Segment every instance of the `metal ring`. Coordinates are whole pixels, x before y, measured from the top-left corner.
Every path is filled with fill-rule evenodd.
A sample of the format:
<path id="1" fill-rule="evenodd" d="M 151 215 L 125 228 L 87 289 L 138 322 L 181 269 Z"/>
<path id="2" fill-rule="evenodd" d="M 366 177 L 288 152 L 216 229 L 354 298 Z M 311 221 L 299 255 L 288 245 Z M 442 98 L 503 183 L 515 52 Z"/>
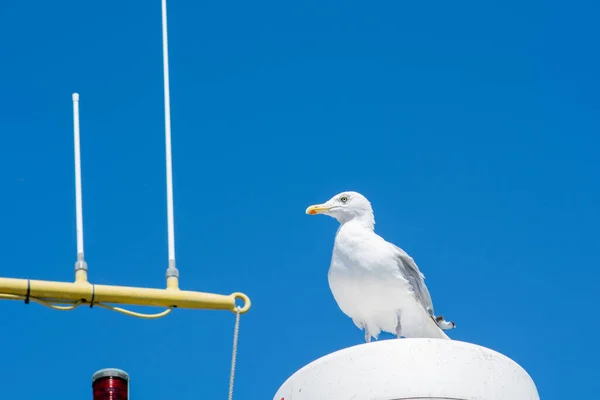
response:
<path id="1" fill-rule="evenodd" d="M 240 312 L 241 314 L 246 312 L 250 309 L 251 303 L 251 302 L 248 296 L 243 293 L 237 292 L 230 295 L 233 296 L 234 300 L 233 308 L 232 311 L 236 311 L 237 305 L 236 307 L 235 301 L 236 299 L 240 299 L 244 301 L 244 305 L 240 308 Z"/>

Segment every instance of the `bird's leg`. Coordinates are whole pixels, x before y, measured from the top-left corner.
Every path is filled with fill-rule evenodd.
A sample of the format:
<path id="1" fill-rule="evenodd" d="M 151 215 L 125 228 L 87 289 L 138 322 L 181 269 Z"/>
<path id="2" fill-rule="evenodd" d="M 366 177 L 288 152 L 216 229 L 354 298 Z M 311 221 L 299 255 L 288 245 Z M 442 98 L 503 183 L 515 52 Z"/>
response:
<path id="1" fill-rule="evenodd" d="M 371 341 L 371 336 L 367 327 L 363 322 L 355 319 L 352 319 L 354 323 L 359 329 L 364 330 L 364 332 L 365 342 L 368 343 Z"/>
<path id="2" fill-rule="evenodd" d="M 396 335 L 399 340 L 401 338 L 402 330 L 401 319 L 401 315 L 399 311 L 397 312 L 397 316 Z"/>

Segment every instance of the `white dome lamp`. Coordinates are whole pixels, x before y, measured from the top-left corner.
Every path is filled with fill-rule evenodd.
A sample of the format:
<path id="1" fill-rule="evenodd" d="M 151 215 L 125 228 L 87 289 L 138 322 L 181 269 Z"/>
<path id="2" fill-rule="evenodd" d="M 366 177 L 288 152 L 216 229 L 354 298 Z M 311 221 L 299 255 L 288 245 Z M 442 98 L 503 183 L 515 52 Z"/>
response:
<path id="1" fill-rule="evenodd" d="M 273 400 L 399 400 L 403 399 L 420 400 L 540 400 L 536 386 L 526 371 L 511 359 L 490 349 L 461 341 L 434 339 L 392 339 L 363 344 L 340 350 L 313 361 L 289 377 L 276 393 Z"/>

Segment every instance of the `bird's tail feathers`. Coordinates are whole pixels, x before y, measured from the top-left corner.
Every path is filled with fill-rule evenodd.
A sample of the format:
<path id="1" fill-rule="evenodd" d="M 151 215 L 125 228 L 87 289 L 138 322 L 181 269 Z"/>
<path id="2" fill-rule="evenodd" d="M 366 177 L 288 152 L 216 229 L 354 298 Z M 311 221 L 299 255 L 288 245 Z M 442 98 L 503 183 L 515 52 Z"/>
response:
<path id="1" fill-rule="evenodd" d="M 431 317 L 439 328 L 443 330 L 448 330 L 453 329 L 457 326 L 456 325 L 453 321 L 446 321 L 443 316 L 436 316 L 432 315 Z"/>

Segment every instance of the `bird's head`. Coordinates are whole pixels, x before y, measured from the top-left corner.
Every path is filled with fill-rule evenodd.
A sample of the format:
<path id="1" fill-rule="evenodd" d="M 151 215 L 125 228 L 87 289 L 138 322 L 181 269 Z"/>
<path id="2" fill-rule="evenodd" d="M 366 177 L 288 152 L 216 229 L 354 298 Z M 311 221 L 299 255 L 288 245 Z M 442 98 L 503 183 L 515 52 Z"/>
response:
<path id="1" fill-rule="evenodd" d="M 345 191 L 334 196 L 325 203 L 311 206 L 306 209 L 306 213 L 310 215 L 324 214 L 334 218 L 342 224 L 352 220 L 358 220 L 371 229 L 374 225 L 374 220 L 373 211 L 370 202 L 361 193 L 350 191 Z"/>

